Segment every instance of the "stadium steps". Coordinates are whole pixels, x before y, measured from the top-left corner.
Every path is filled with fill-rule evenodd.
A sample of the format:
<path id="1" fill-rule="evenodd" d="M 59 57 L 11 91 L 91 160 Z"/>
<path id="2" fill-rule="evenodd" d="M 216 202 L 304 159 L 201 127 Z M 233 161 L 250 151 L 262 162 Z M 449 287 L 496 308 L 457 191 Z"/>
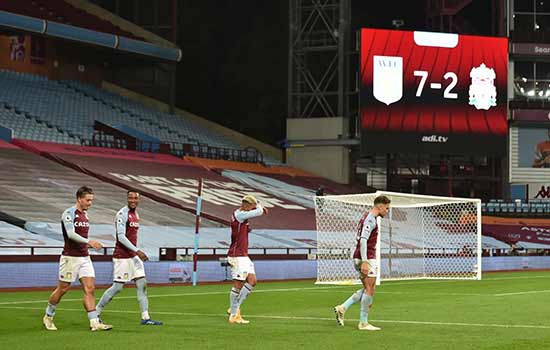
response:
<path id="1" fill-rule="evenodd" d="M 170 128 L 160 124 L 157 120 L 145 117 L 135 113 L 135 111 L 129 108 L 122 105 L 118 105 L 108 100 L 101 99 L 101 97 L 90 93 L 90 92 L 83 89 L 77 84 L 64 81 L 58 81 L 69 89 L 74 91 L 82 95 L 87 98 L 90 98 L 95 101 L 99 101 L 106 106 L 110 107 L 113 110 L 118 113 L 125 113 L 129 115 L 134 118 L 136 118 L 141 122 L 146 123 L 161 130 L 165 130 L 177 137 L 177 141 L 181 141 L 181 143 L 189 142 L 197 145 L 199 141 L 193 138 L 183 134 L 179 131 Z"/>
<path id="2" fill-rule="evenodd" d="M 186 144 L 240 150 L 245 148 L 219 133 L 212 131 L 206 126 L 179 115 L 162 112 L 117 94 L 77 81 L 53 81 L 41 76 L 4 70 L 0 70 L 0 84 L 10 88 L 0 89 L 0 102 L 3 102 L 6 108 L 27 119 L 34 122 L 32 132 L 27 131 L 23 132 L 17 122 L 10 125 L 21 134 L 18 138 L 42 141 L 79 144 L 86 140 L 91 140 L 94 133 L 94 124 L 96 120 L 109 125 L 122 124 L 167 143 Z M 264 158 L 270 164 L 277 164 L 277 161 Z"/>
<path id="3" fill-rule="evenodd" d="M 31 138 L 33 137 L 42 138 L 47 141 L 65 143 L 81 143 L 69 135 L 57 129 L 54 130 L 41 120 L 37 120 L 34 116 L 30 115 L 19 110 L 9 103 L 3 101 L 0 97 L 0 125 L 13 129 L 15 138 Z"/>
<path id="4" fill-rule="evenodd" d="M 51 222 L 58 223 L 64 209 L 74 205 L 75 199 L 74 194 L 77 188 L 83 185 L 88 185 L 94 189 L 95 197 L 94 205 L 90 210 L 90 222 L 112 224 L 116 211 L 125 205 L 126 190 L 88 175 L 83 174 L 40 156 L 23 150 L 15 149 L 0 149 L 0 209 L 5 214 L 20 220 L 29 221 Z M 140 206 L 140 212 L 143 225 L 156 226 L 183 226 L 192 227 L 195 223 L 195 216 L 191 213 L 143 197 Z M 201 225 L 208 227 L 219 227 L 219 223 L 204 219 Z"/>
<path id="5" fill-rule="evenodd" d="M 185 120 L 179 116 L 154 110 L 143 105 L 127 99 L 123 97 L 77 81 L 62 81 L 60 83 L 85 97 L 101 102 L 102 104 L 111 108 L 116 113 L 122 113 L 129 116 L 135 120 L 142 124 L 143 130 L 149 129 L 148 133 L 166 142 L 187 143 L 197 145 L 207 145 L 215 147 L 234 149 L 242 149 L 242 146 L 232 142 L 217 134 L 210 132 L 208 129 Z"/>

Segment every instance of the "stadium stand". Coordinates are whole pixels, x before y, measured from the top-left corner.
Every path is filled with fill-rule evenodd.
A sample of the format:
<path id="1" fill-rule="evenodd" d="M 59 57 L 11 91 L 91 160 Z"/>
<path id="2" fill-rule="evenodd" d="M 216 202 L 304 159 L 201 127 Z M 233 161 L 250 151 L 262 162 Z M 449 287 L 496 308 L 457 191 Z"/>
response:
<path id="1" fill-rule="evenodd" d="M 512 246 L 527 249 L 548 249 L 550 238 L 550 221 L 547 217 L 543 218 L 537 218 L 513 217 L 506 218 L 493 216 L 483 216 L 483 233 L 484 237 L 492 237 L 502 242 L 506 243 L 510 247 Z"/>
<path id="2" fill-rule="evenodd" d="M 96 194 L 95 204 L 90 211 L 91 223 L 100 223 L 111 224 L 115 213 L 125 204 L 125 190 L 121 188 L 99 180 L 91 176 L 73 170 L 40 156 L 13 146 L 4 142 L 0 142 L 0 209 L 3 215 L 0 219 L 6 221 L 40 222 L 57 223 L 63 210 L 74 204 L 74 193 L 79 186 L 86 185 L 92 187 Z M 145 225 L 170 225 L 193 226 L 195 221 L 194 215 L 144 197 L 140 209 L 143 218 L 141 222 Z M 204 220 L 204 226 L 219 226 L 219 224 Z"/>
<path id="3" fill-rule="evenodd" d="M 542 217 L 550 215 L 550 201 L 539 199 L 532 199 L 528 201 L 523 201 L 519 200 L 513 201 L 506 201 L 502 199 L 492 199 L 487 203 L 482 203 L 482 213 L 488 215 L 507 216 L 518 217 L 516 216 L 527 217 Z"/>
<path id="4" fill-rule="evenodd" d="M 1 236 L 0 255 L 11 254 L 25 254 L 29 251 L 21 248 L 35 247 L 35 254 L 59 254 L 59 248 L 51 249 L 47 247 L 59 247 L 63 245 L 60 223 L 27 222 L 24 229 L 0 221 Z M 317 235 L 315 230 L 283 230 L 255 229 L 250 233 L 249 240 L 252 254 L 257 254 L 267 250 L 274 252 L 292 254 L 301 254 L 314 252 L 317 244 Z M 186 226 L 140 226 L 140 247 L 154 260 L 160 260 L 159 248 L 180 247 L 181 254 L 190 255 L 190 248 L 194 242 L 194 228 Z M 207 255 L 225 255 L 230 242 L 227 228 L 218 228 L 206 227 L 201 230 L 200 240 L 201 250 L 198 254 Z M 95 224 L 90 227 L 90 235 L 98 238 L 107 247 L 114 247 L 114 238 L 112 232 L 112 224 Z M 401 253 L 406 252 L 414 253 L 423 250 L 423 245 L 421 239 L 398 237 L 399 242 L 398 249 Z M 510 244 L 491 236 L 483 236 L 482 243 L 483 249 L 510 249 Z M 444 249 L 451 247 L 456 247 L 456 235 L 452 240 L 438 242 L 438 247 Z M 382 249 L 388 249 L 388 242 L 382 242 Z M 527 242 L 522 242 L 521 246 L 532 248 Z"/>
<path id="5" fill-rule="evenodd" d="M 254 164 L 232 161 L 206 159 L 195 157 L 186 157 L 186 159 L 207 169 L 215 171 L 225 177 L 242 184 L 300 204 L 306 207 L 313 208 L 314 204 L 311 199 L 316 193 L 319 187 L 323 186 L 325 194 L 336 194 L 359 193 L 369 192 L 368 190 L 359 186 L 342 185 L 296 168 L 290 167 L 272 166 L 268 167 L 260 164 Z"/>
<path id="6" fill-rule="evenodd" d="M 31 108 L 25 108 L 33 103 L 40 104 L 40 97 L 44 100 L 48 100 L 42 93 L 35 96 L 31 95 L 36 91 L 29 91 L 24 89 L 28 86 L 39 85 L 48 79 L 38 75 L 27 74 L 11 71 L 2 71 L 0 74 L 0 82 L 5 88 L 0 91 L 0 125 L 14 129 L 14 137 L 26 139 L 39 139 L 45 141 L 73 144 L 79 144 L 80 140 L 75 136 L 66 132 L 59 127 L 52 124 L 44 119 L 40 119 L 37 115 L 32 113 Z M 30 95 L 24 95 L 25 91 L 32 94 Z M 19 104 L 21 108 L 16 107 Z M 24 94 L 17 97 L 20 94 Z"/>
<path id="7" fill-rule="evenodd" d="M 241 148 L 242 146 L 236 144 L 219 136 L 200 126 L 191 123 L 179 116 L 174 115 L 157 111 L 118 95 L 97 88 L 93 86 L 76 81 L 64 81 L 63 84 L 85 97 L 99 101 L 113 110 L 135 119 L 142 120 L 141 127 L 143 131 L 164 141 L 178 143 L 206 144 L 212 146 L 230 148 Z"/>
<path id="8" fill-rule="evenodd" d="M 66 144 L 49 149 L 46 143 L 36 143 L 19 140 L 27 148 L 46 155 L 66 165 L 82 170 L 95 177 L 118 186 L 127 187 L 136 185 L 156 200 L 169 205 L 155 204 L 164 207 L 182 208 L 190 212 L 194 210 L 192 197 L 195 187 L 191 180 L 201 176 L 208 180 L 213 202 L 205 205 L 205 216 L 221 223 L 227 223 L 232 205 L 223 207 L 223 200 L 218 202 L 222 196 L 230 194 L 235 201 L 245 191 L 255 191 L 263 198 L 272 198 L 275 202 L 277 216 L 288 217 L 287 213 L 296 218 L 284 227 L 271 216 L 258 221 L 258 228 L 277 228 L 291 232 L 295 230 L 313 230 L 313 218 L 311 197 L 319 186 L 324 186 L 326 194 L 355 193 L 366 189 L 341 185 L 291 167 L 275 166 L 190 157 L 180 160 L 175 158 L 152 169 L 142 157 L 134 168 L 135 160 L 114 158 L 107 160 L 102 152 L 113 154 L 115 150 L 67 145 L 84 143 L 94 135 L 93 123 L 96 119 L 114 126 L 124 125 L 166 142 L 236 148 L 240 146 L 187 121 L 181 117 L 157 111 L 112 93 L 101 90 L 93 86 L 73 81 L 52 81 L 39 76 L 14 72 L 1 71 L 0 81 L 13 88 L 0 91 L 0 124 L 14 129 L 16 139 L 47 141 Z M 537 216 L 550 212 L 550 208 L 545 203 L 535 201 L 520 204 L 494 200 L 481 206 L 484 214 Z M 27 216 L 18 211 L 16 204 L 0 205 L 12 209 L 3 214 L 12 221 L 23 217 L 33 231 L 39 231 L 47 219 Z M 175 179 L 184 180 L 176 187 L 127 181 L 128 177 L 117 177 L 112 174 L 158 177 L 171 181 Z M 505 249 L 510 246 L 501 236 L 487 236 L 483 237 L 483 246 L 487 249 Z M 187 213 L 188 219 L 178 223 L 161 221 L 166 228 L 181 231 L 185 226 L 189 230 L 195 219 Z M 7 192 L 3 198 L 10 198 L 16 203 L 25 203 L 26 199 Z M 58 216 L 61 208 L 54 208 L 47 216 Z M 171 245 L 190 245 L 187 241 L 174 240 Z M 103 218 L 99 215 L 99 220 L 112 220 L 110 213 Z M 95 187 L 108 186 L 103 182 L 99 182 Z M 82 163 L 82 155 L 87 152 L 86 161 Z M 140 170 L 134 174 L 127 169 Z M 55 164 L 47 160 L 42 159 L 46 163 Z M 46 205 L 45 213 L 51 209 Z M 159 218 L 153 225 L 161 223 Z M 413 247 L 415 242 L 407 242 Z M 54 231 L 59 228 L 49 227 Z"/>
<path id="9" fill-rule="evenodd" d="M 48 248 L 50 247 L 63 247 L 63 239 L 60 223 L 44 223 L 30 222 L 26 224 L 24 229 L 0 221 L 0 237 L 2 244 L 0 244 L 0 255 L 28 254 L 28 250 L 23 248 L 35 247 L 35 254 L 60 254 L 60 248 Z M 291 254 L 302 254 L 310 252 L 316 248 L 315 231 L 299 230 L 280 231 L 276 230 L 254 230 L 249 237 L 249 244 L 253 249 L 250 254 L 260 253 L 265 249 L 275 252 L 282 253 L 289 249 Z M 185 226 L 155 226 L 145 225 L 140 227 L 139 247 L 153 260 L 159 260 L 160 256 L 159 248 L 181 247 L 181 254 L 185 254 L 185 248 L 193 247 L 195 233 L 193 227 Z M 230 241 L 230 236 L 227 228 L 204 227 L 200 232 L 201 255 L 226 254 Z M 112 224 L 91 224 L 90 229 L 90 236 L 96 237 L 107 247 L 113 247 L 115 243 Z M 97 255 L 104 252 L 92 252 Z M 189 249 L 185 255 L 191 254 Z M 108 249 L 109 254 L 112 249 Z"/>
<path id="10" fill-rule="evenodd" d="M 91 145 L 94 137 L 94 124 L 96 120 L 114 127 L 128 127 L 170 144 L 175 154 L 184 154 L 184 145 L 195 146 L 204 146 L 230 150 L 243 150 L 245 146 L 237 144 L 201 126 L 190 122 L 179 116 L 158 111 L 109 92 L 97 88 L 93 86 L 74 81 L 54 81 L 38 75 L 2 70 L 0 74 L 0 83 L 11 88 L 0 90 L 0 101 L 7 112 L 11 111 L 19 115 L 1 119 L 3 126 L 16 129 L 16 137 L 31 140 Z M 17 130 L 21 119 L 27 119 L 28 133 Z M 269 160 L 273 164 L 281 164 L 273 160 Z"/>
<path id="11" fill-rule="evenodd" d="M 251 193 L 257 196 L 270 210 L 271 214 L 255 220 L 254 227 L 267 229 L 271 228 L 305 230 L 314 229 L 314 215 L 313 210 L 288 200 L 235 182 L 186 160 L 168 155 L 82 146 L 64 145 L 34 141 L 16 140 L 16 144 L 30 151 L 44 155 L 58 162 L 91 175 L 106 182 L 125 188 L 136 187 L 149 197 L 166 204 L 194 213 L 197 189 L 197 178 L 203 178 L 205 182 L 202 206 L 202 215 L 217 222 L 228 224 L 234 208 L 238 206 L 243 195 Z"/>

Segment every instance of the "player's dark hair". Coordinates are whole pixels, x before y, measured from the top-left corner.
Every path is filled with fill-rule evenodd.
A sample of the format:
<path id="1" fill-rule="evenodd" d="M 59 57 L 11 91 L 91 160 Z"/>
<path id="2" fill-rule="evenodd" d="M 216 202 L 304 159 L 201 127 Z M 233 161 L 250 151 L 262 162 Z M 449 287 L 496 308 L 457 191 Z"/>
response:
<path id="1" fill-rule="evenodd" d="M 131 188 L 127 190 L 127 195 L 131 193 L 135 193 L 139 195 L 141 195 L 140 191 L 134 188 Z"/>
<path id="2" fill-rule="evenodd" d="M 93 189 L 87 186 L 83 186 L 79 188 L 76 193 L 76 198 L 81 198 L 87 195 L 88 194 L 94 194 Z"/>
<path id="3" fill-rule="evenodd" d="M 387 197 L 383 195 L 379 196 L 374 199 L 374 204 L 375 206 L 379 204 L 384 204 L 386 205 L 391 203 L 391 200 Z"/>

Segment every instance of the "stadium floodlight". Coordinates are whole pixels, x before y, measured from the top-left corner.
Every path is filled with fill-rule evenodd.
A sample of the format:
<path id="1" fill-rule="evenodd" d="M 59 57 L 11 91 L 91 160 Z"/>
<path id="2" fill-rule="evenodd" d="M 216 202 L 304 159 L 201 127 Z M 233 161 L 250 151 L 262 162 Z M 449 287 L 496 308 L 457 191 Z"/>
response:
<path id="1" fill-rule="evenodd" d="M 377 244 L 378 282 L 390 280 L 413 279 L 481 279 L 481 201 L 477 199 L 455 198 L 407 194 L 382 191 L 374 193 L 315 197 L 317 236 L 317 284 L 348 284 L 359 283 L 358 274 L 354 267 L 352 257 L 357 241 L 358 224 L 362 216 L 372 208 L 374 199 L 381 194 L 391 198 L 391 210 L 385 218 L 378 218 L 379 235 Z"/>

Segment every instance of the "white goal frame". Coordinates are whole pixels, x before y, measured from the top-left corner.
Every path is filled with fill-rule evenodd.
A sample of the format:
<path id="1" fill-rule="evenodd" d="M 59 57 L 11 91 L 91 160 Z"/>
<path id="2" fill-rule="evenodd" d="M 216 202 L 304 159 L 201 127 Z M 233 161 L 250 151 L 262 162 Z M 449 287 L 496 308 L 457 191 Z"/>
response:
<path id="1" fill-rule="evenodd" d="M 361 216 L 372 207 L 374 198 L 380 195 L 385 195 L 391 199 L 390 211 L 384 220 L 377 218 L 379 232 L 376 248 L 377 274 L 377 285 L 384 281 L 398 280 L 437 279 L 480 280 L 482 275 L 481 208 L 481 199 L 420 195 L 383 191 L 378 191 L 374 193 L 315 197 L 315 203 L 317 230 L 317 284 L 360 284 L 358 273 L 352 278 L 349 266 L 339 279 L 337 270 L 334 276 L 326 277 L 330 273 L 330 261 L 353 266 L 351 254 L 354 248 L 349 242 L 356 237 L 357 225 Z M 418 231 L 418 227 L 412 230 L 396 227 L 396 234 L 392 233 L 394 223 L 398 224 L 398 219 L 391 218 L 395 210 L 398 215 L 400 210 L 418 214 L 421 227 L 421 238 L 417 235 L 410 236 L 423 243 L 422 247 L 416 248 L 418 252 L 414 256 L 414 250 L 409 260 L 414 259 L 415 265 L 421 261 L 424 266 L 424 273 L 417 272 L 410 275 L 391 275 L 392 251 L 401 249 L 393 246 L 392 235 L 405 236 L 408 231 Z M 444 236 L 443 242 L 450 236 L 449 244 L 454 247 L 449 249 L 437 247 L 437 235 Z M 334 235 L 346 238 L 340 245 L 339 239 L 331 241 L 330 220 L 335 222 Z M 438 271 L 439 266 L 448 263 L 454 270 L 450 272 Z M 439 216 L 447 216 L 459 223 L 442 223 Z M 396 253 L 395 262 L 398 268 L 406 259 Z M 453 227 L 446 229 L 445 225 L 453 225 L 454 229 L 465 229 L 466 233 L 451 232 Z M 465 241 L 461 254 L 457 245 L 462 244 L 459 240 L 462 235 Z M 388 252 L 384 258 L 382 254 L 382 239 Z M 344 252 L 336 258 L 331 255 L 333 250 Z M 388 271 L 388 259 L 390 272 L 383 275 L 383 264 Z M 329 258 L 323 260 L 327 248 Z M 430 273 L 426 273 L 426 264 L 430 267 Z M 430 253 L 436 250 L 440 253 Z M 338 205 L 343 206 L 340 211 Z M 462 223 L 464 216 L 466 221 Z M 452 266 L 454 262 L 458 266 Z"/>

